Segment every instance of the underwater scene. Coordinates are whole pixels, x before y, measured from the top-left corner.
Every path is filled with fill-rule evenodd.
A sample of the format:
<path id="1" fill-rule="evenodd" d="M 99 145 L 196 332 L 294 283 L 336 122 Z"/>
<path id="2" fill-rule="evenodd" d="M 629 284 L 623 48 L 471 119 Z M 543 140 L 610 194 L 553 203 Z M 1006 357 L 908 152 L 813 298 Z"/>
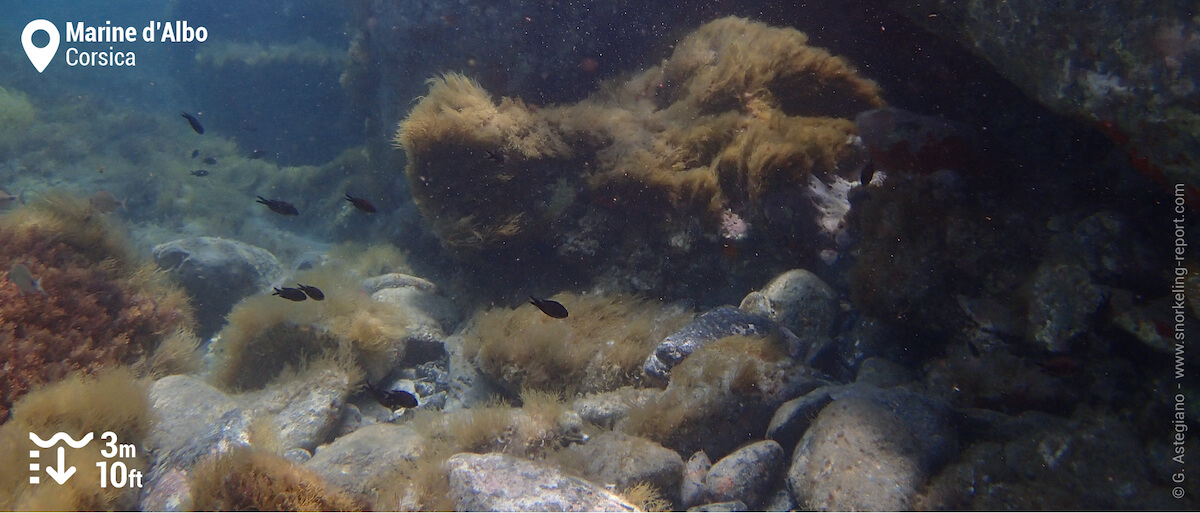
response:
<path id="1" fill-rule="evenodd" d="M 1159 0 L 619 1 L 579 0 L 281 0 L 272 2 L 83 0 L 9 3 L 0 19 L 0 455 L 0 511 L 600 511 L 1199 510 L 1200 333 L 1200 11 L 1194 2 Z"/>

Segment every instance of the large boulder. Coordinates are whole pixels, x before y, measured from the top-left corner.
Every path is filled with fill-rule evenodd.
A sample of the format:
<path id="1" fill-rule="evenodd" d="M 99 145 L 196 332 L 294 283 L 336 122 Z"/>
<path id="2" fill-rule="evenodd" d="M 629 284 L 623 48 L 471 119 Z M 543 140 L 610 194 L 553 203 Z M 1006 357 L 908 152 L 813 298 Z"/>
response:
<path id="1" fill-rule="evenodd" d="M 197 335 L 204 339 L 217 332 L 223 324 L 226 316 L 235 304 L 244 298 L 269 287 L 283 277 L 284 269 L 274 255 L 264 249 L 237 241 L 213 237 L 195 237 L 175 240 L 156 246 L 151 253 L 157 265 L 171 274 L 188 292 L 196 309 Z"/>
<path id="2" fill-rule="evenodd" d="M 883 390 L 867 386 L 851 386 L 836 390 L 822 390 L 813 393 L 829 393 L 835 400 L 823 409 L 796 446 L 786 480 L 799 508 L 807 510 L 910 510 L 918 492 L 936 471 L 958 451 L 957 436 L 945 405 L 912 392 L 896 389 Z"/>
<path id="3" fill-rule="evenodd" d="M 951 39 L 990 62 L 1001 75 L 1053 110 L 1094 122 L 1119 144 L 1126 145 L 1140 170 L 1171 182 L 1200 186 L 1200 173 L 1192 163 L 1200 160 L 1200 141 L 1194 128 L 1200 120 L 1196 75 L 1200 60 L 1200 37 L 1195 19 L 1195 4 L 1173 0 L 1081 0 L 1050 2 L 1035 0 L 895 0 L 892 4 L 922 27 Z"/>

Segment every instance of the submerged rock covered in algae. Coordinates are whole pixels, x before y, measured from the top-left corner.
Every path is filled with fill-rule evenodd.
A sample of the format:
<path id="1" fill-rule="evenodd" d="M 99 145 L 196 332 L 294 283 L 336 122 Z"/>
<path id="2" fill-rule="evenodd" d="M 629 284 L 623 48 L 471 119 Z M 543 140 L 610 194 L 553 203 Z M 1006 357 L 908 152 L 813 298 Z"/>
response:
<path id="1" fill-rule="evenodd" d="M 636 253 L 620 249 L 632 245 L 677 253 L 680 261 L 715 266 L 702 257 L 721 254 L 729 218 L 743 221 L 735 242 L 807 258 L 834 246 L 823 189 L 812 181 L 832 183 L 847 178 L 863 160 L 855 139 L 854 114 L 884 105 L 877 87 L 843 60 L 808 44 L 804 33 L 737 18 L 724 18 L 705 25 L 679 43 L 670 59 L 620 84 L 611 84 L 585 101 L 569 106 L 538 108 L 513 97 L 494 101 L 482 87 L 464 75 L 450 74 L 431 80 L 430 91 L 402 123 L 394 141 L 408 153 L 407 176 L 417 203 L 445 247 L 457 258 L 490 268 L 502 263 L 545 267 L 549 262 L 528 263 L 527 253 L 546 246 L 591 250 L 558 252 L 555 257 L 585 273 L 597 273 L 600 264 L 635 265 Z"/>

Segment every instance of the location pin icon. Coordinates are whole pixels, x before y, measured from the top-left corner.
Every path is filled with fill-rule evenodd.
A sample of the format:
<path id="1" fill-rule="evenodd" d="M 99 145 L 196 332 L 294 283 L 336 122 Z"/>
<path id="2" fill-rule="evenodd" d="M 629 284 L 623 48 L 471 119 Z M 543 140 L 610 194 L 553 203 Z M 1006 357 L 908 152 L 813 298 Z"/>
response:
<path id="1" fill-rule="evenodd" d="M 39 73 L 43 72 L 56 54 L 60 41 L 60 35 L 53 23 L 44 19 L 38 19 L 30 22 L 26 25 L 22 33 L 22 45 L 28 57 Z M 40 30 L 45 31 L 49 36 L 49 41 L 47 45 L 40 48 L 34 45 L 32 38 L 34 33 Z"/>

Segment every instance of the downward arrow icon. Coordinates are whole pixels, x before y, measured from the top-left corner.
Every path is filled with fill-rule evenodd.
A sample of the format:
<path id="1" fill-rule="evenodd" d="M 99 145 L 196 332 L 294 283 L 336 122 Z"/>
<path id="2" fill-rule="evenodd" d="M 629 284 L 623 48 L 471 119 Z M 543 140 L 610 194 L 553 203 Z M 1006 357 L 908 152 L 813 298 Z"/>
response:
<path id="1" fill-rule="evenodd" d="M 58 458 L 58 463 L 57 468 L 52 467 L 48 467 L 45 469 L 48 475 L 60 485 L 64 484 L 76 471 L 76 467 L 72 466 L 64 469 L 65 463 L 65 450 L 63 447 L 59 447 L 57 452 Z"/>

